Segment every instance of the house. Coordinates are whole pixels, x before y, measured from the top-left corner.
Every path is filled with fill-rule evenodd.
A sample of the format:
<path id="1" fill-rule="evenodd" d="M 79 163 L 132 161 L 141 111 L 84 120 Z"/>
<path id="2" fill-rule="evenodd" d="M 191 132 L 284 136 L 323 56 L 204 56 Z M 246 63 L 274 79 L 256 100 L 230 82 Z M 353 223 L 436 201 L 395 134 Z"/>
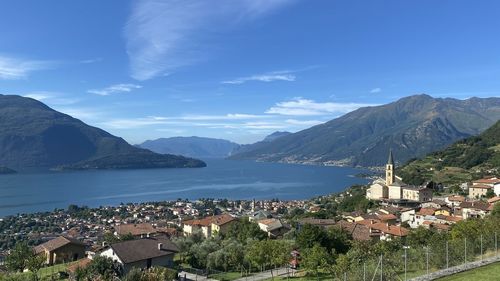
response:
<path id="1" fill-rule="evenodd" d="M 402 199 L 413 201 L 421 202 L 425 202 L 432 201 L 433 196 L 433 192 L 431 189 L 424 187 L 419 187 L 415 188 L 411 187 L 404 187 L 402 191 Z"/>
<path id="2" fill-rule="evenodd" d="M 140 224 L 120 224 L 114 227 L 115 232 L 114 233 L 116 236 L 121 237 L 125 235 L 132 235 L 137 238 L 145 236 L 149 236 L 157 233 L 157 230 L 149 223 L 142 223 Z"/>
<path id="3" fill-rule="evenodd" d="M 380 240 L 380 233 L 374 232 L 375 231 L 370 231 L 370 227 L 366 225 L 361 224 L 354 222 L 350 222 L 341 220 L 336 224 L 332 227 L 337 227 L 348 233 L 354 240 L 359 241 L 375 241 Z"/>
<path id="4" fill-rule="evenodd" d="M 460 207 L 462 214 L 463 219 L 476 218 L 483 218 L 490 210 L 490 204 L 486 202 L 480 201 L 471 201 L 469 202 L 465 202 L 461 203 L 459 207 Z"/>
<path id="5" fill-rule="evenodd" d="M 49 265 L 74 261 L 85 257 L 86 244 L 76 239 L 63 236 L 60 236 L 56 238 L 39 245 L 34 248 L 35 253 L 39 255 L 46 255 L 46 264 Z"/>
<path id="6" fill-rule="evenodd" d="M 445 201 L 448 205 L 450 208 L 454 208 L 459 206 L 461 203 L 465 202 L 465 198 L 466 197 L 457 195 L 453 195 L 446 198 Z"/>
<path id="7" fill-rule="evenodd" d="M 174 255 L 179 251 L 175 244 L 173 244 L 169 239 L 149 238 L 144 238 L 142 239 L 130 240 L 112 244 L 99 255 L 110 258 L 121 265 L 122 274 L 125 275 L 133 268 L 146 269 L 154 266 L 171 267 L 173 266 Z"/>
<path id="8" fill-rule="evenodd" d="M 183 233 L 187 236 L 191 235 L 196 232 L 201 232 L 205 238 L 211 237 L 217 233 L 225 233 L 228 229 L 231 224 L 237 220 L 229 214 L 223 214 L 220 215 L 208 217 L 201 219 L 189 220 L 183 222 Z"/>
<path id="9" fill-rule="evenodd" d="M 390 225 L 387 223 L 378 222 L 380 223 L 373 223 L 369 225 L 366 225 L 369 227 L 370 231 L 376 233 L 380 234 L 380 240 L 390 240 L 396 237 L 404 238 L 405 237 L 409 234 L 409 230 L 403 227 L 399 226 Z"/>
<path id="10" fill-rule="evenodd" d="M 473 184 L 473 185 L 469 187 L 469 198 L 472 198 L 479 199 L 487 196 L 488 190 L 493 190 L 493 188 L 491 185 L 481 184 Z"/>
<path id="11" fill-rule="evenodd" d="M 254 222 L 264 219 L 272 218 L 272 217 L 271 213 L 265 210 L 260 210 L 253 212 L 248 216 L 249 221 Z"/>
<path id="12" fill-rule="evenodd" d="M 494 193 L 498 196 L 500 196 L 500 179 L 496 177 L 491 177 L 489 178 L 485 178 L 474 181 L 473 180 L 472 187 L 473 187 L 477 185 L 489 186 L 492 188 L 493 188 Z"/>
<path id="13" fill-rule="evenodd" d="M 278 219 L 270 218 L 272 219 L 265 219 L 258 221 L 258 225 L 261 230 L 267 233 L 269 237 L 277 237 L 283 234 L 284 227 L 280 220 Z"/>

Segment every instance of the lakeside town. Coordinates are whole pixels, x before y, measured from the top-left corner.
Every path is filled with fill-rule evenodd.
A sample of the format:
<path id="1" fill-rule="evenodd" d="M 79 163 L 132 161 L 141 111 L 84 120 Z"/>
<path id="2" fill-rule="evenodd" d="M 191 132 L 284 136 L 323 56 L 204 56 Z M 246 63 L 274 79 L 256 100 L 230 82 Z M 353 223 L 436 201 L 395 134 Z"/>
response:
<path id="1" fill-rule="evenodd" d="M 202 244 L 209 240 L 220 243 L 206 253 L 205 259 L 225 245 L 226 239 L 240 239 L 240 246 L 246 245 L 248 239 L 262 239 L 266 241 L 297 241 L 289 245 L 279 265 L 296 269 L 309 268 L 300 264 L 307 256 L 298 257 L 302 251 L 308 251 L 299 241 L 299 236 L 310 228 L 328 233 L 333 229 L 339 232 L 342 239 L 334 237 L 332 241 L 342 240 L 347 244 L 382 242 L 392 243 L 396 240 L 403 244 L 407 237 L 422 230 L 447 235 L 456 223 L 487 218 L 500 204 L 500 178 L 491 176 L 461 184 L 463 195 L 449 194 L 442 185 L 437 190 L 424 186 L 407 185 L 397 176 L 393 156 L 391 151 L 385 169 L 385 177 L 376 178 L 369 186 L 355 186 L 337 194 L 327 195 L 308 200 L 233 200 L 221 199 L 179 200 L 91 208 L 73 205 L 67 208 L 47 212 L 10 216 L 0 219 L 0 264 L 3 271 L 8 273 L 12 265 L 8 257 L 14 255 L 17 245 L 25 243 L 31 247 L 35 256 L 44 256 L 38 269 L 59 264 L 70 264 L 65 270 L 70 278 L 81 281 L 75 274 L 78 270 L 88 267 L 98 257 L 104 257 L 119 265 L 115 276 L 125 276 L 137 268 L 144 270 L 157 266 L 172 268 L 177 272 L 184 270 L 178 256 L 184 257 L 190 249 L 183 246 L 190 239 Z M 191 269 L 199 270 L 210 267 L 227 269 L 232 265 L 210 265 L 193 257 L 186 265 Z M 319 238 L 313 236 L 304 240 L 313 248 Z M 233 269 L 246 258 L 242 252 L 239 261 L 233 262 Z M 343 251 L 334 247 L 332 252 L 337 255 Z M 481 254 L 484 249 L 481 235 Z M 270 265 L 263 263 L 262 268 Z"/>

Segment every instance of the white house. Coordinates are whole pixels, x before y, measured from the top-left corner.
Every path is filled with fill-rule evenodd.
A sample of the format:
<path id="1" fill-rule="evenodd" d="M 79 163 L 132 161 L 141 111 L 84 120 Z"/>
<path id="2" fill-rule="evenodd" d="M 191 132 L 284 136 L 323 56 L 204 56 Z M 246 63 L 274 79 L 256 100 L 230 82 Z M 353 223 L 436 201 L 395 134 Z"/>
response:
<path id="1" fill-rule="evenodd" d="M 131 240 L 112 244 L 106 249 L 100 253 L 101 256 L 108 257 L 122 266 L 122 274 L 126 275 L 133 267 L 142 269 L 149 268 L 154 266 L 171 267 L 173 266 L 173 261 L 174 255 L 178 252 L 178 248 L 170 240 L 166 239 L 145 238 L 143 239 Z"/>

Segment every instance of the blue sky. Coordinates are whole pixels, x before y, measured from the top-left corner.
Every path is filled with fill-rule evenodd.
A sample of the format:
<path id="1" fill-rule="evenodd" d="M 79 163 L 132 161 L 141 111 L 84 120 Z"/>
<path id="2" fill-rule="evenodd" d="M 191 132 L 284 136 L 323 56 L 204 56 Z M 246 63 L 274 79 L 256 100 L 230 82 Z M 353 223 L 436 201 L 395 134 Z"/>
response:
<path id="1" fill-rule="evenodd" d="M 56 109 L 111 132 L 133 143 L 160 137 L 196 135 L 229 139 L 241 143 L 253 142 L 276 130 L 297 131 L 326 121 L 362 106 L 387 103 L 412 94 L 426 93 L 436 97 L 453 97 L 458 98 L 500 96 L 500 22 L 498 1 L 384 1 L 286 0 L 146 1 L 102 0 L 64 1 L 17 0 L 0 2 L 0 93 L 28 96 L 39 100 Z"/>

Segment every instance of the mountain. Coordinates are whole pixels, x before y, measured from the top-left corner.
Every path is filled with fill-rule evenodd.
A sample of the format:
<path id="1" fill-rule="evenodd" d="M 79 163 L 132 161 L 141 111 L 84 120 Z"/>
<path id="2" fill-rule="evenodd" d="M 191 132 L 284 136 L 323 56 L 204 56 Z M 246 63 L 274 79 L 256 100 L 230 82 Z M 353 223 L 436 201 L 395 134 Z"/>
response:
<path id="1" fill-rule="evenodd" d="M 80 169 L 89 168 L 98 169 L 121 168 L 200 167 L 207 165 L 200 160 L 170 155 L 160 155 L 147 150 L 134 147 L 121 138 L 114 136 L 103 130 L 88 125 L 68 115 L 55 111 L 44 104 L 34 99 L 11 95 L 0 95 L 0 164 L 12 168 L 42 167 L 68 169 Z"/>
<path id="2" fill-rule="evenodd" d="M 414 184 L 420 184 L 428 180 L 448 184 L 457 184 L 469 181 L 474 178 L 478 178 L 490 173 L 498 173 L 500 168 L 500 120 L 491 127 L 479 135 L 467 138 L 459 141 L 442 150 L 430 154 L 419 159 L 413 159 L 399 169 L 398 173 L 406 182 Z"/>
<path id="3" fill-rule="evenodd" d="M 399 100 L 385 105 L 360 108 L 333 120 L 278 139 L 260 146 L 255 149 L 238 153 L 232 156 L 233 159 L 253 159 L 263 161 L 271 161 L 295 163 L 308 163 L 333 165 L 376 166 L 384 164 L 388 152 L 391 148 L 397 156 L 397 161 L 403 163 L 412 158 L 425 155 L 430 152 L 441 149 L 460 139 L 479 134 L 500 119 L 500 98 L 471 98 L 466 100 L 434 98 L 423 94 L 406 97 Z"/>
<path id="4" fill-rule="evenodd" d="M 292 133 L 285 131 L 277 131 L 267 136 L 263 139 L 263 142 L 270 142 L 275 140 L 281 137 L 286 136 L 292 134 Z"/>
<path id="5" fill-rule="evenodd" d="M 182 137 L 162 138 L 154 140 L 149 140 L 139 145 L 139 147 L 151 150 L 151 151 L 164 154 L 164 153 L 180 155 L 199 158 L 224 158 L 230 155 L 233 150 L 240 146 L 233 142 L 227 140 L 192 136 L 194 137 Z"/>
<path id="6" fill-rule="evenodd" d="M 231 154 L 232 155 L 245 153 L 250 151 L 254 151 L 277 139 L 288 135 L 293 134 L 292 133 L 284 131 L 277 131 L 267 136 L 261 141 L 251 144 L 241 145 L 233 150 Z"/>

